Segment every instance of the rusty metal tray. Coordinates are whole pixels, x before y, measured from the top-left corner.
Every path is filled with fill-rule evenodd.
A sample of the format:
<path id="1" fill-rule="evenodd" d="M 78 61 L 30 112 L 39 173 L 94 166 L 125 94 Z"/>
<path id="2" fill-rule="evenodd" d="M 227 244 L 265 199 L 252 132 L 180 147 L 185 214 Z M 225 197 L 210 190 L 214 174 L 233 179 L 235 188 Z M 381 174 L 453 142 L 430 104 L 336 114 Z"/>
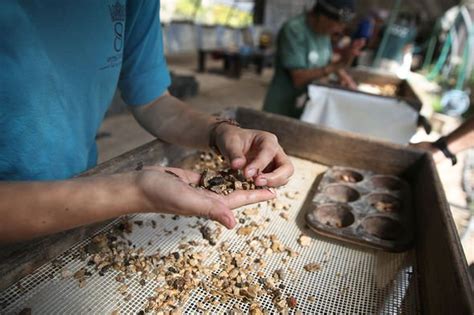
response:
<path id="1" fill-rule="evenodd" d="M 319 234 L 344 241 L 387 251 L 398 252 L 407 250 L 411 247 L 414 233 L 413 228 L 413 215 L 411 205 L 410 187 L 405 181 L 395 176 L 376 174 L 369 171 L 344 167 L 332 167 L 323 175 L 309 208 L 307 209 L 306 220 L 310 228 Z"/>

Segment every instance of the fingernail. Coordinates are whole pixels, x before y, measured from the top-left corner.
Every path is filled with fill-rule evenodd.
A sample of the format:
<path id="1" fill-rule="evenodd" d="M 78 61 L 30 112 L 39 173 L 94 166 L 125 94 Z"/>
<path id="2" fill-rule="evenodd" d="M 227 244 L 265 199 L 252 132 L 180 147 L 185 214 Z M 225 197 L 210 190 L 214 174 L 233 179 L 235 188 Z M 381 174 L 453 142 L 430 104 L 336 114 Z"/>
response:
<path id="1" fill-rule="evenodd" d="M 259 178 L 258 180 L 257 178 L 256 184 L 259 186 L 266 186 L 268 183 L 267 179 L 263 178 Z"/>
<path id="2" fill-rule="evenodd" d="M 243 158 L 239 157 L 238 158 L 234 158 L 233 161 L 233 163 L 239 163 L 243 162 Z"/>
<path id="3" fill-rule="evenodd" d="M 243 158 L 236 158 L 231 162 L 233 163 L 231 163 L 233 167 L 239 167 L 239 168 L 243 166 L 244 160 Z"/>
<path id="4" fill-rule="evenodd" d="M 252 177 L 256 175 L 256 170 L 252 168 L 252 169 L 247 170 L 247 175 L 248 177 Z"/>
<path id="5" fill-rule="evenodd" d="M 274 188 L 270 187 L 266 189 L 272 193 L 272 194 L 276 195 L 276 190 Z"/>

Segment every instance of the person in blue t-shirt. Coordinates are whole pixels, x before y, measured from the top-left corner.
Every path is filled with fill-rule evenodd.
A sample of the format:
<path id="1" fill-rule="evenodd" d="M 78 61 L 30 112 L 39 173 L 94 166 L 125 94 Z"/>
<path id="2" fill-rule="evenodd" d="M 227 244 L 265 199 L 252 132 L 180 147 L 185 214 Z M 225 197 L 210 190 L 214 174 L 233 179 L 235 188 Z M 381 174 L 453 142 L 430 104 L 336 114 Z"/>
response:
<path id="1" fill-rule="evenodd" d="M 137 171 L 112 175 L 70 179 L 74 175 L 94 166 L 97 160 L 97 151 L 94 138 L 117 86 L 136 119 L 148 132 L 167 142 L 204 149 L 211 144 L 218 148 L 235 169 L 243 169 L 246 176 L 254 179 L 258 186 L 278 186 L 286 183 L 294 168 L 273 134 L 261 131 L 243 129 L 196 111 L 167 93 L 170 80 L 164 56 L 159 15 L 159 0 L 94 0 L 74 1 L 70 0 L 8 1 L 0 3 L 0 126 L 0 218 L 0 242 L 16 241 L 56 232 L 126 214 L 143 211 L 205 216 L 218 221 L 231 229 L 236 223 L 230 208 L 274 198 L 273 190 L 241 191 L 225 197 L 193 188 L 188 184 L 199 180 L 199 174 L 179 169 L 171 170 L 181 178 L 177 178 L 161 167 L 152 167 Z"/>

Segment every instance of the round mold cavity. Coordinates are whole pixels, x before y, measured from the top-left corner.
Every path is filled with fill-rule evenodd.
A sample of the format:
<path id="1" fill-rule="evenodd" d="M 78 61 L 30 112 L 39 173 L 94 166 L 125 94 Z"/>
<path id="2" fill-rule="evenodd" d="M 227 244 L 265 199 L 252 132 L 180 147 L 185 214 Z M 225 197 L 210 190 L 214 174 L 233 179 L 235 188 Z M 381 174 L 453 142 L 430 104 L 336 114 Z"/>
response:
<path id="1" fill-rule="evenodd" d="M 397 178 L 392 176 L 382 175 L 376 175 L 371 178 L 371 182 L 376 189 L 378 189 L 395 190 L 393 191 L 400 190 L 402 187 L 402 182 Z"/>
<path id="2" fill-rule="evenodd" d="M 392 195 L 384 193 L 371 193 L 367 198 L 368 203 L 374 208 L 380 212 L 389 213 L 399 213 L 401 210 L 401 201 L 396 197 Z"/>
<path id="3" fill-rule="evenodd" d="M 383 216 L 371 216 L 364 219 L 361 225 L 364 230 L 371 235 L 383 240 L 391 241 L 395 240 L 402 234 L 403 228 L 401 224 L 396 220 Z"/>
<path id="4" fill-rule="evenodd" d="M 336 180 L 336 181 L 341 182 L 352 183 L 356 183 L 360 182 L 364 179 L 363 175 L 355 171 L 347 169 L 340 169 L 342 170 L 337 170 L 333 172 L 333 175 Z"/>
<path id="5" fill-rule="evenodd" d="M 344 203 L 351 202 L 358 200 L 360 197 L 360 195 L 358 191 L 348 186 L 339 184 L 335 184 L 337 185 L 331 185 L 327 186 L 324 190 L 324 194 L 328 196 L 331 200 Z"/>
<path id="6" fill-rule="evenodd" d="M 347 227 L 353 224 L 355 220 L 355 218 L 352 212 L 352 208 L 346 205 L 340 204 L 328 204 L 324 205 L 320 205 L 315 207 L 313 211 L 313 216 L 316 221 L 323 225 L 329 226 L 335 228 L 342 228 Z"/>

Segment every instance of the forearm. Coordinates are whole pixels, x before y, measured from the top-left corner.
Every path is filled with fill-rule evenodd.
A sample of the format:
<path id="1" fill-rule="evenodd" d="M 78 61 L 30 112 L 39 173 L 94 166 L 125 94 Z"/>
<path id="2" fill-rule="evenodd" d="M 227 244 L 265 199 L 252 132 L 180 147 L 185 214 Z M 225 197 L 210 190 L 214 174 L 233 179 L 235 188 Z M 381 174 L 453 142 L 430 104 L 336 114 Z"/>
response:
<path id="1" fill-rule="evenodd" d="M 53 233 L 83 225 L 98 222 L 125 214 L 141 211 L 145 206 L 140 192 L 135 183 L 135 175 L 130 173 L 107 176 L 100 176 L 53 182 L 8 182 L 0 183 L 0 236 L 0 242 L 6 242 L 22 240 Z"/>
<path id="2" fill-rule="evenodd" d="M 291 70 L 291 75 L 293 84 L 296 88 L 300 88 L 305 86 L 315 80 L 320 79 L 340 69 L 337 65 L 332 64 L 321 68 L 303 69 Z"/>
<path id="3" fill-rule="evenodd" d="M 463 151 L 469 148 L 474 146 L 474 116 L 469 119 L 465 121 L 462 125 L 455 130 L 453 132 L 446 136 L 446 139 L 449 150 L 455 154 Z"/>
<path id="4" fill-rule="evenodd" d="M 139 107 L 133 107 L 132 111 L 136 119 L 144 129 L 163 141 L 167 142 L 200 149 L 206 149 L 209 145 L 209 136 L 210 130 L 216 121 L 214 117 L 193 109 L 173 96 L 166 94 L 149 104 Z"/>
<path id="5" fill-rule="evenodd" d="M 339 77 L 341 83 L 343 87 L 349 88 L 354 90 L 358 87 L 356 82 L 354 80 L 347 72 L 345 69 L 340 69 L 336 72 Z"/>

